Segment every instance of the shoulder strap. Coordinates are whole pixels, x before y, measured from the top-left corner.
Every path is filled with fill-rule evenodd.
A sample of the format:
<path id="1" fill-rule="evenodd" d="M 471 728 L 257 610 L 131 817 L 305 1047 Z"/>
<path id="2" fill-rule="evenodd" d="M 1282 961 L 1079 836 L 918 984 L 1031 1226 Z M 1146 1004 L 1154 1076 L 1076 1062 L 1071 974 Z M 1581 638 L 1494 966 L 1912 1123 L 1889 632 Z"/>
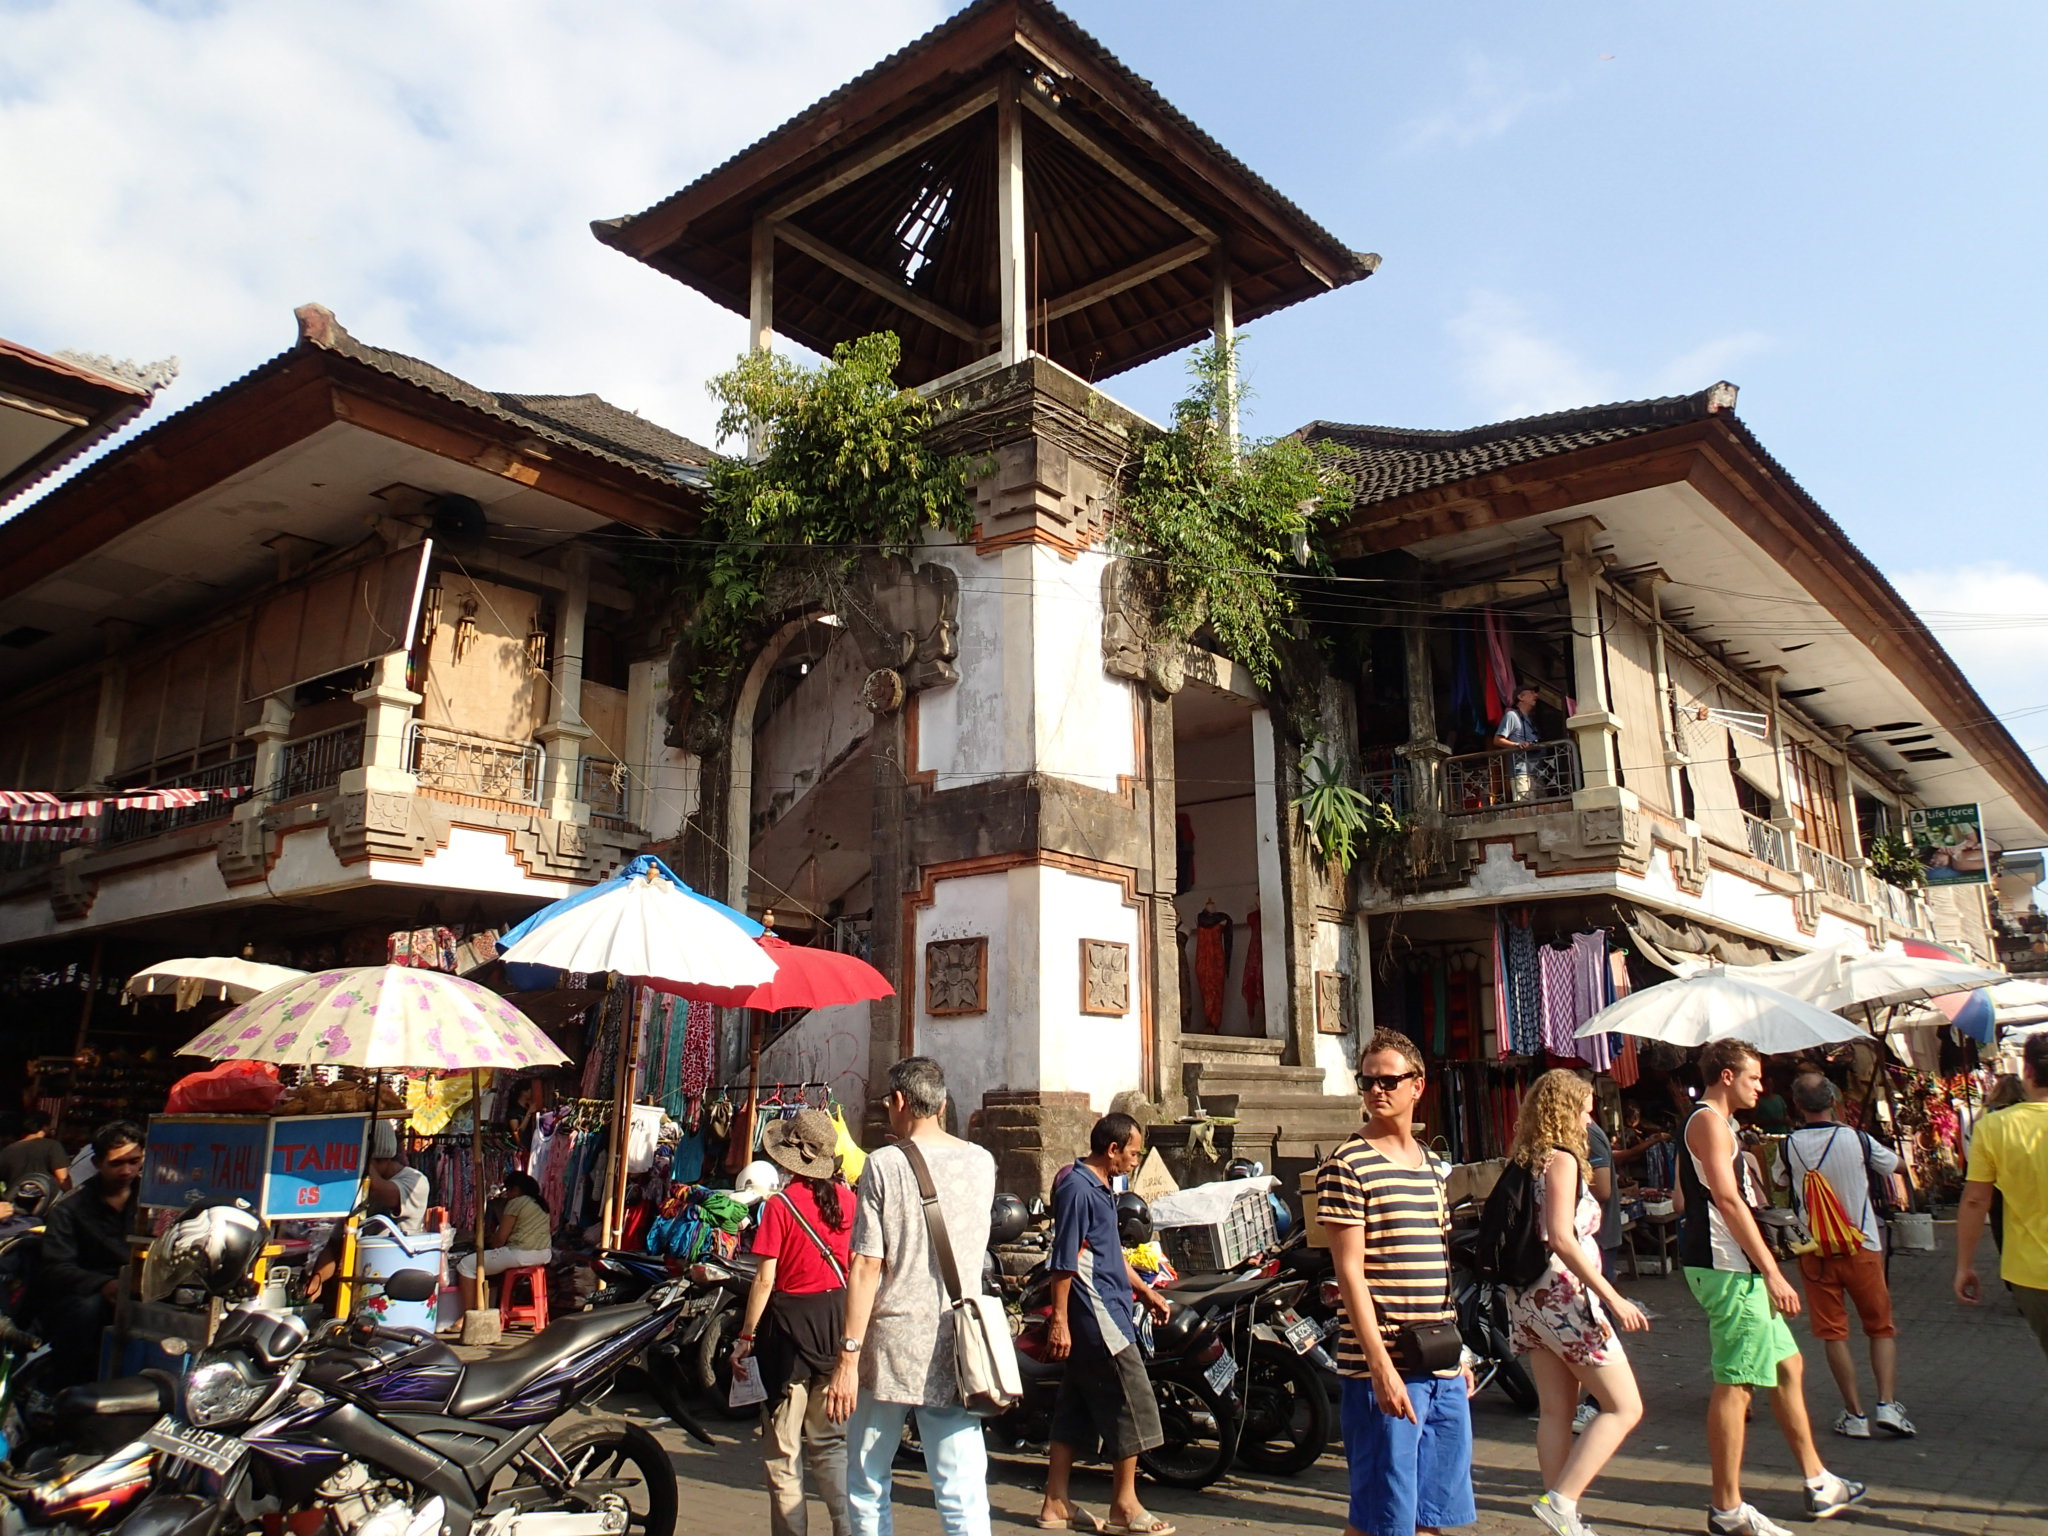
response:
<path id="1" fill-rule="evenodd" d="M 782 1201 L 792 1216 L 807 1234 L 831 1267 L 843 1288 L 847 1282 L 846 1273 L 836 1255 L 822 1237 L 811 1225 L 786 1190 L 777 1192 L 775 1198 Z"/>
<path id="2" fill-rule="evenodd" d="M 959 1303 L 964 1293 L 959 1270 L 953 1253 L 933 1178 L 921 1151 L 909 1137 L 896 1144 L 904 1154 L 917 1179 L 929 1236 L 938 1259 L 942 1281 L 946 1288 L 950 1302 Z"/>

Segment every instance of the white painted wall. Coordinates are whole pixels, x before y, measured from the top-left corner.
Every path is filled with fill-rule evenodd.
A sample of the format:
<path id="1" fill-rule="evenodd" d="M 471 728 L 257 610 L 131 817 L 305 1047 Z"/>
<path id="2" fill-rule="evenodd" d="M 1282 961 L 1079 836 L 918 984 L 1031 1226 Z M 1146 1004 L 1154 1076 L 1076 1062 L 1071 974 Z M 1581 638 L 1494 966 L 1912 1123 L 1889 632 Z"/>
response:
<path id="1" fill-rule="evenodd" d="M 1036 978 L 1036 868 L 1029 867 L 936 881 L 932 906 L 916 909 L 910 935 L 913 1036 L 917 1052 L 937 1060 L 946 1077 L 959 1131 L 990 1088 L 1038 1088 L 1035 1016 Z M 976 1015 L 934 1017 L 925 1009 L 925 946 L 933 940 L 977 936 L 988 938 L 987 1011 Z"/>
<path id="2" fill-rule="evenodd" d="M 664 743 L 667 724 L 662 707 L 669 691 L 669 669 L 667 658 L 633 663 L 629 675 L 628 704 L 628 733 L 633 744 L 630 806 L 635 819 L 653 842 L 667 841 L 676 837 L 698 803 L 698 761 L 691 755 Z"/>
<path id="3" fill-rule="evenodd" d="M 867 1077 L 872 1005 L 865 1002 L 813 1010 L 762 1053 L 762 1081 L 825 1081 L 845 1110 L 849 1125 L 857 1136 L 870 1092 Z"/>
<path id="4" fill-rule="evenodd" d="M 1372 1011 L 1370 980 L 1360 959 L 1363 919 L 1348 925 L 1318 919 L 1313 944 L 1313 969 L 1318 972 L 1335 970 L 1345 975 L 1352 1000 L 1353 1032 L 1342 1035 L 1314 1033 L 1314 1064 L 1324 1072 L 1323 1093 L 1344 1097 L 1352 1093 L 1359 1041 L 1372 1033 Z M 1308 1001 L 1312 1010 L 1317 1003 L 1314 992 Z"/>
<path id="5" fill-rule="evenodd" d="M 1139 911 L 1125 904 L 1122 884 L 1048 866 L 1039 871 L 1041 996 L 1038 1027 L 1043 1090 L 1087 1093 L 1095 1110 L 1106 1111 L 1116 1093 L 1142 1088 L 1141 976 L 1145 958 L 1139 944 Z M 1081 1014 L 1080 944 L 1083 938 L 1119 942 L 1130 947 L 1132 974 L 1128 1011 L 1121 1017 Z"/>
<path id="6" fill-rule="evenodd" d="M 1118 776 L 1137 773 L 1135 683 L 1106 673 L 1102 655 L 1102 577 L 1111 557 L 1095 550 L 1069 561 L 1052 549 L 1035 545 L 1029 549 L 1035 609 L 1036 772 L 1080 782 L 1108 792 L 1119 790 Z"/>

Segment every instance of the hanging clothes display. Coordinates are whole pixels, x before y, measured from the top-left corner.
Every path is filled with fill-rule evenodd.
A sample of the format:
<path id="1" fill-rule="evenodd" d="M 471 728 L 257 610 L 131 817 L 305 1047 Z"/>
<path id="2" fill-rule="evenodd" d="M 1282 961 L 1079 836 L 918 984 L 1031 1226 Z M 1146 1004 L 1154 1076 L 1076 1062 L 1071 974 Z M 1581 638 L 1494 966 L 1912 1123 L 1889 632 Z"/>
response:
<path id="1" fill-rule="evenodd" d="M 1205 1031 L 1213 1034 L 1221 1032 L 1225 987 L 1233 949 L 1233 921 L 1227 914 L 1206 909 L 1197 917 L 1195 970 L 1204 1010 L 1203 1024 Z"/>
<path id="2" fill-rule="evenodd" d="M 1498 919 L 1500 993 L 1503 1043 L 1502 1054 L 1532 1056 L 1543 1050 L 1544 1026 L 1543 977 L 1527 906 L 1517 909 L 1501 909 Z"/>
<path id="3" fill-rule="evenodd" d="M 1240 992 L 1246 1007 L 1249 1032 L 1253 1037 L 1264 1037 L 1268 1032 L 1265 1004 L 1260 908 L 1253 907 L 1247 914 L 1246 923 L 1248 934 Z"/>
<path id="4" fill-rule="evenodd" d="M 1541 987 L 1542 1049 L 1555 1056 L 1573 1056 L 1576 1048 L 1573 1032 L 1581 1018 L 1577 1006 L 1577 969 L 1572 952 L 1545 945 L 1539 951 Z"/>
<path id="5" fill-rule="evenodd" d="M 1195 835 L 1192 818 L 1187 813 L 1177 813 L 1175 824 L 1176 874 L 1176 894 L 1184 894 L 1193 889 L 1196 878 L 1195 851 Z"/>
<path id="6" fill-rule="evenodd" d="M 1604 1071 L 1611 1068 L 1614 1056 L 1612 1036 L 1606 1032 L 1581 1039 L 1575 1037 L 1577 1028 L 1605 1008 L 1613 1000 L 1606 932 L 1602 930 L 1574 933 L 1571 940 L 1575 975 L 1575 1003 L 1581 1015 L 1574 1027 L 1574 1054 L 1596 1070 Z"/>

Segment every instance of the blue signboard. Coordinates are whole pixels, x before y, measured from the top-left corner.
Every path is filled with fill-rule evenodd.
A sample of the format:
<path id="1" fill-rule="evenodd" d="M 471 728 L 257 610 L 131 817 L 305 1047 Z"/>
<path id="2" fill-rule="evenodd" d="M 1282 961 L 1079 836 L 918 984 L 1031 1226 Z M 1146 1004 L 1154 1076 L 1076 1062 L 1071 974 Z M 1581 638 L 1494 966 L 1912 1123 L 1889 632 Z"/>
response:
<path id="1" fill-rule="evenodd" d="M 343 1217 L 355 1207 L 362 1175 L 362 1158 L 369 1117 L 361 1113 L 277 1119 L 271 1123 L 274 1133 L 262 1214 L 273 1219 Z"/>
<path id="2" fill-rule="evenodd" d="M 363 1171 L 362 1156 L 370 1117 L 364 1114 L 271 1118 L 251 1116 L 158 1116 L 149 1124 L 141 1199 L 145 1206 L 181 1208 L 199 1199 L 234 1198 L 245 1200 L 267 1219 L 335 1218 L 347 1215 L 356 1205 Z"/>
<path id="3" fill-rule="evenodd" d="M 244 1116 L 156 1116 L 149 1125 L 141 1198 L 144 1206 L 182 1207 L 202 1198 L 229 1197 L 244 1199 L 256 1206 L 261 1200 L 269 1146 L 270 1119 Z"/>

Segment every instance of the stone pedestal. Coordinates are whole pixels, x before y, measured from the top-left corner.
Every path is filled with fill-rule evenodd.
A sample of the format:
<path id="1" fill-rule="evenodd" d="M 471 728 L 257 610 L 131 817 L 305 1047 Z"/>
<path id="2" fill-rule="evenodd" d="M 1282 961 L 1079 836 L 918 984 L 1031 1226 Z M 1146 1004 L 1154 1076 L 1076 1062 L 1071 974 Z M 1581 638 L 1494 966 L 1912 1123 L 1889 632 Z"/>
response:
<path id="1" fill-rule="evenodd" d="M 1050 1198 L 1052 1183 L 1061 1168 L 1089 1151 L 1089 1134 L 1098 1116 L 1085 1092 L 991 1091 L 983 1095 L 983 1106 L 976 1119 L 974 1139 L 991 1151 L 997 1162 L 997 1189 L 1025 1199 Z"/>

